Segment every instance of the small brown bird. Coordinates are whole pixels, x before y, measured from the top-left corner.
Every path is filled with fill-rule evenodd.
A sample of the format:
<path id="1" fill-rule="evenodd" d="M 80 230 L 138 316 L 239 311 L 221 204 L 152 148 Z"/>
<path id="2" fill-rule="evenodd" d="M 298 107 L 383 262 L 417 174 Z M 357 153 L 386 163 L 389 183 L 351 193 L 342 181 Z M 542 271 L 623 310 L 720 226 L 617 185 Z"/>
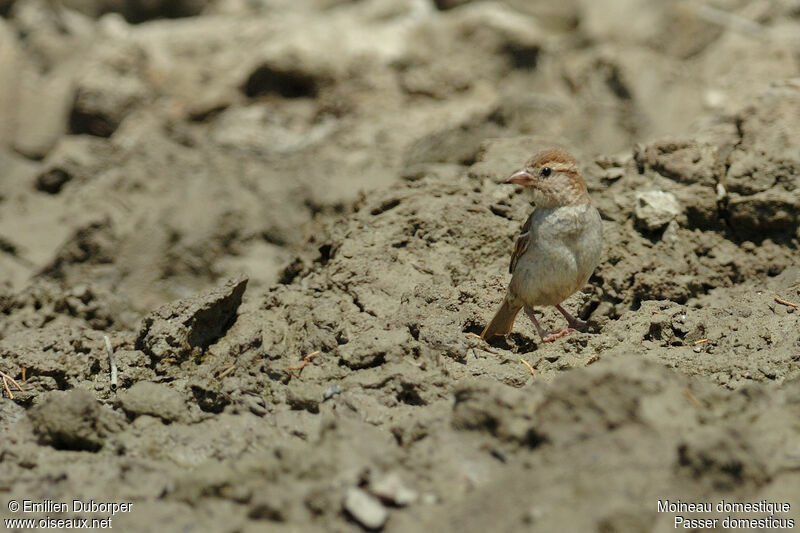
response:
<path id="1" fill-rule="evenodd" d="M 502 305 L 480 336 L 485 339 L 510 333 L 518 313 L 523 307 L 544 342 L 551 342 L 573 330 L 584 330 L 587 324 L 568 313 L 560 304 L 585 285 L 599 261 L 602 248 L 602 222 L 597 209 L 592 205 L 584 182 L 580 175 L 576 161 L 565 150 L 549 149 L 537 153 L 519 170 L 511 175 L 506 182 L 520 185 L 531 191 L 536 207 L 523 226 L 511 258 L 510 271 L 512 278 Z M 568 327 L 553 331 L 544 331 L 533 313 L 533 306 L 553 305 L 567 319 Z"/>

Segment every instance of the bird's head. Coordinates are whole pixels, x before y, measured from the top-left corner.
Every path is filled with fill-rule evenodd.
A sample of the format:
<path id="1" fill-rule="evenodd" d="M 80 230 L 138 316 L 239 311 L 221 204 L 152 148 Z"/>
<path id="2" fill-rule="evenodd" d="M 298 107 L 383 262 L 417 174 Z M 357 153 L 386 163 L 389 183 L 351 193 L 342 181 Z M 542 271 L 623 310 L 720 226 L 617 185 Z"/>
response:
<path id="1" fill-rule="evenodd" d="M 519 185 L 531 191 L 535 205 L 545 208 L 589 203 L 589 198 L 585 183 L 581 177 L 575 159 L 562 149 L 548 149 L 539 152 L 529 159 L 523 168 L 515 172 L 508 178 L 507 182 Z"/>

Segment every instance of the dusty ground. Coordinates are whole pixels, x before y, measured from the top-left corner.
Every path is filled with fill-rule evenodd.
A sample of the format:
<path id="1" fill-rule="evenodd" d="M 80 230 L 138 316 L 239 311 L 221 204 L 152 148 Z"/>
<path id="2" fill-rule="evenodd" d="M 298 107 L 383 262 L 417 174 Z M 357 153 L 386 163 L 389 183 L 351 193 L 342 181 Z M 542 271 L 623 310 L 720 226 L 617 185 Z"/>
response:
<path id="1" fill-rule="evenodd" d="M 113 515 L 113 528 L 124 531 L 502 530 L 631 532 L 672 531 L 674 516 L 764 518 L 771 513 L 659 513 L 657 501 L 789 503 L 774 519 L 800 519 L 800 310 L 777 300 L 800 304 L 800 5 L 786 1 L 718 0 L 704 4 L 637 0 L 605 2 L 366 0 L 132 2 L 0 0 L 0 369 L 23 386 L 0 399 L 0 517 L 9 518 L 109 517 L 110 512 L 9 512 L 10 500 L 133 502 L 132 510 Z M 500 181 L 538 148 L 562 145 L 577 155 L 604 222 L 605 256 L 586 288 L 565 304 L 592 323 L 592 329 L 544 346 L 523 317 L 508 338 L 487 344 L 476 338 L 503 295 L 513 238 L 530 210 L 526 197 Z M 118 388 L 112 391 L 104 336 L 109 336 L 118 368 Z M 542 308 L 546 324 L 556 326 L 558 314 Z"/>

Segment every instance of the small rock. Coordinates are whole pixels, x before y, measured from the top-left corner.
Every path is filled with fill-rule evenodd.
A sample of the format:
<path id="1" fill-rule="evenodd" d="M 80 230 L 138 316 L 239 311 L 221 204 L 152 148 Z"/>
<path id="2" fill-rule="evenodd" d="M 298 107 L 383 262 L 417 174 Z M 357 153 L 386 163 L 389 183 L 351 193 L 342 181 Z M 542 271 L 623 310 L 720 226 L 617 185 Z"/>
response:
<path id="1" fill-rule="evenodd" d="M 408 488 L 396 472 L 392 472 L 380 479 L 371 486 L 371 493 L 384 501 L 401 507 L 415 503 L 418 499 L 418 495 L 416 491 Z"/>
<path id="2" fill-rule="evenodd" d="M 661 191 L 647 191 L 636 194 L 635 216 L 640 225 L 649 231 L 660 229 L 679 216 L 683 212 L 682 208 L 674 194 Z"/>
<path id="3" fill-rule="evenodd" d="M 353 487 L 348 490 L 343 505 L 344 510 L 357 522 L 366 529 L 371 530 L 378 530 L 382 528 L 388 519 L 388 512 L 383 506 L 378 499 L 358 488 Z"/>
<path id="4" fill-rule="evenodd" d="M 438 503 L 439 503 L 439 499 L 435 494 L 431 493 L 426 493 L 423 495 L 421 500 L 423 504 L 428 505 L 434 505 Z"/>
<path id="5" fill-rule="evenodd" d="M 333 384 L 325 389 L 322 394 L 323 398 L 323 402 L 328 400 L 336 395 L 341 394 L 341 387 L 337 384 Z"/>
<path id="6" fill-rule="evenodd" d="M 185 403 L 181 394 L 168 386 L 168 385 L 150 382 L 139 382 L 120 394 L 120 399 L 123 409 L 130 415 L 136 416 L 143 415 L 152 415 L 169 423 L 178 420 L 186 411 Z"/>

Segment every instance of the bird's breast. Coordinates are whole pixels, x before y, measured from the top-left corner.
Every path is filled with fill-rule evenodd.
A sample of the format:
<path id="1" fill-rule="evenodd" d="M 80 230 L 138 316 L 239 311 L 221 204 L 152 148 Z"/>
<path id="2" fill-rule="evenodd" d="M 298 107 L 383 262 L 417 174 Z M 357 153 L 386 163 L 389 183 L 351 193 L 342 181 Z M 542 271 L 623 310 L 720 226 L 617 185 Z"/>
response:
<path id="1" fill-rule="evenodd" d="M 511 282 L 511 290 L 528 305 L 556 305 L 584 286 L 599 261 L 602 245 L 601 220 L 595 207 L 588 205 L 562 207 L 535 212 L 531 224 L 531 241 L 524 255 L 519 260 Z"/>

